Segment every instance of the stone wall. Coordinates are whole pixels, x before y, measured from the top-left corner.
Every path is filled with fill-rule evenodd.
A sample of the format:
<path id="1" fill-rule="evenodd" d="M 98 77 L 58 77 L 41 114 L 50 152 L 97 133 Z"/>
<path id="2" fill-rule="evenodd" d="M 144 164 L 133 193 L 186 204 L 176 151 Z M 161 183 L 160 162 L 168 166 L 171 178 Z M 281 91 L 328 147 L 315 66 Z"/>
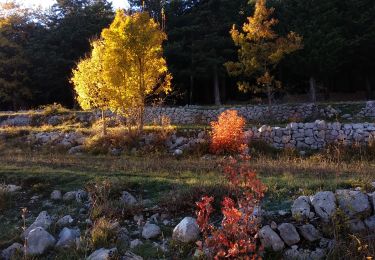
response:
<path id="1" fill-rule="evenodd" d="M 150 107 L 146 109 L 146 114 L 145 116 L 146 122 L 150 123 L 159 121 L 162 116 L 168 117 L 173 124 L 208 124 L 212 121 L 216 120 L 221 113 L 226 110 L 235 110 L 248 121 L 259 121 L 263 122 L 265 119 L 269 120 L 286 122 L 291 119 L 295 119 L 304 120 L 312 116 L 317 111 L 317 107 L 312 104 L 300 104 L 292 105 L 276 105 L 271 107 L 271 113 L 269 113 L 267 106 L 239 106 L 214 108 L 194 106 L 176 107 Z"/>
<path id="2" fill-rule="evenodd" d="M 235 110 L 248 121 L 264 123 L 272 121 L 275 122 L 286 122 L 297 121 L 301 122 L 319 119 L 329 119 L 362 120 L 365 118 L 375 118 L 375 101 L 369 101 L 365 103 L 339 103 L 330 105 L 305 103 L 299 104 L 292 104 L 276 105 L 272 106 L 270 114 L 267 106 L 259 105 L 253 105 L 226 107 L 220 107 L 220 108 L 196 106 L 174 107 L 147 107 L 145 118 L 146 122 L 151 123 L 159 121 L 162 116 L 168 117 L 173 124 L 207 124 L 214 120 L 216 120 L 219 114 L 228 109 Z M 360 107 L 359 111 L 344 112 L 342 109 L 350 110 L 354 107 Z"/>
<path id="3" fill-rule="evenodd" d="M 375 123 L 359 123 L 343 124 L 338 122 L 332 123 L 328 123 L 322 120 L 318 120 L 312 123 L 291 123 L 284 127 L 273 127 L 265 125 L 259 128 L 254 127 L 248 131 L 248 136 L 256 140 L 262 140 L 277 148 L 286 148 L 311 149 L 320 149 L 331 143 L 341 143 L 348 145 L 355 143 L 364 145 L 373 140 L 375 136 Z"/>

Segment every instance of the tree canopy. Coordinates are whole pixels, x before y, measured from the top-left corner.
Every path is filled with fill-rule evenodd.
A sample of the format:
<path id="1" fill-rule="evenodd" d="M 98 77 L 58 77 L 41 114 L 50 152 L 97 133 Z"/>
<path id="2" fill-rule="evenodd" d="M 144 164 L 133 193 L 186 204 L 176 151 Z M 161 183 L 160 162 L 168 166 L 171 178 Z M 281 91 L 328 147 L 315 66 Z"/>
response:
<path id="1" fill-rule="evenodd" d="M 99 37 L 102 30 L 110 25 L 115 13 L 110 3 L 106 0 L 58 0 L 50 10 L 34 10 L 23 7 L 8 1 L 8 7 L 3 5 L 0 10 L 2 22 L 0 28 L 0 97 L 0 109 L 13 109 L 28 108 L 55 102 L 71 107 L 76 105 L 71 81 L 72 70 L 80 59 L 90 55 L 90 41 Z M 286 36 L 290 30 L 303 37 L 303 49 L 286 56 L 277 64 L 272 65 L 272 76 L 283 82 L 283 90 L 276 91 L 279 99 L 284 93 L 295 94 L 311 93 L 311 100 L 322 97 L 329 98 L 329 93 L 364 91 L 367 98 L 373 97 L 375 78 L 375 18 L 375 2 L 371 0 L 330 0 L 322 1 L 304 0 L 266 0 L 267 9 L 275 8 L 270 18 L 280 21 L 271 28 L 277 35 Z M 243 93 L 237 89 L 237 83 L 245 80 L 254 84 L 259 75 L 232 77 L 228 74 L 224 65 L 227 61 L 236 61 L 238 48 L 229 33 L 234 23 L 239 29 L 255 11 L 255 1 L 241 0 L 129 0 L 130 8 L 124 12 L 131 14 L 141 11 L 148 12 L 161 27 L 169 40 L 163 42 L 163 54 L 172 75 L 173 95 L 166 101 L 175 104 L 206 104 L 244 101 L 248 102 L 252 98 L 265 98 L 266 94 Z"/>

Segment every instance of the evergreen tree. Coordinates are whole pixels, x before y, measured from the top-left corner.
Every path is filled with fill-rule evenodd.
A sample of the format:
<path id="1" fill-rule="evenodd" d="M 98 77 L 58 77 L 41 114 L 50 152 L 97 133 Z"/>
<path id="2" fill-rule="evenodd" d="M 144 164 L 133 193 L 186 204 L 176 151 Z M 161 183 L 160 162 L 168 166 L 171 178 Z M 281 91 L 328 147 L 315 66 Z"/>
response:
<path id="1" fill-rule="evenodd" d="M 0 100 L 2 104 L 1 107 L 6 108 L 18 109 L 25 106 L 27 101 L 32 97 L 32 92 L 30 88 L 30 81 L 28 73 L 30 64 L 25 54 L 24 49 L 33 26 L 33 23 L 28 19 L 30 12 L 28 9 L 22 8 L 14 2 L 10 2 L 6 3 L 0 4 Z"/>
<path id="2" fill-rule="evenodd" d="M 267 94 L 268 99 L 269 111 L 271 106 L 272 94 L 275 88 L 281 88 L 281 82 L 275 79 L 272 73 L 276 65 L 282 60 L 284 56 L 301 48 L 301 44 L 302 38 L 297 34 L 293 32 L 289 32 L 285 37 L 277 35 L 273 28 L 279 21 L 271 17 L 275 9 L 266 7 L 266 0 L 257 0 L 254 13 L 243 26 L 241 32 L 234 27 L 230 32 L 235 43 L 239 47 L 238 54 L 238 62 L 231 62 L 225 63 L 229 73 L 234 76 L 238 76 L 253 77 L 257 79 L 254 85 L 246 81 L 242 81 L 238 82 L 239 88 L 243 91 L 251 90 L 256 93 L 263 92 Z"/>
<path id="3" fill-rule="evenodd" d="M 34 64 L 31 77 L 34 89 L 42 94 L 43 99 L 36 101 L 39 103 L 48 103 L 59 102 L 69 106 L 73 105 L 74 96 L 71 85 L 69 81 L 71 73 L 76 61 L 84 57 L 90 48 L 90 39 L 98 37 L 102 29 L 108 26 L 113 18 L 113 11 L 111 5 L 105 0 L 59 0 L 53 7 L 46 25 L 40 24 L 35 32 L 27 49 L 31 62 Z"/>

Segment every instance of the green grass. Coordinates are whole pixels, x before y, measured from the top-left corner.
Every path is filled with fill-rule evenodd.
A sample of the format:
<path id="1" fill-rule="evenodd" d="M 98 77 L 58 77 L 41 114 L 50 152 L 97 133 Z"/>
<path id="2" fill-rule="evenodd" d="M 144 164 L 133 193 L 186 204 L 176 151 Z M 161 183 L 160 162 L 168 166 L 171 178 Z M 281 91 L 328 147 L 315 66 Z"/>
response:
<path id="1" fill-rule="evenodd" d="M 158 156 L 154 155 L 133 156 L 81 155 L 71 155 L 54 151 L 38 151 L 25 147 L 18 147 L 10 143 L 2 145 L 0 152 L 0 183 L 9 183 L 21 185 L 26 194 L 21 197 L 12 197 L 11 206 L 4 211 L 0 217 L 0 224 L 3 228 L 0 237 L 0 249 L 12 242 L 18 241 L 21 230 L 20 207 L 28 207 L 32 215 L 36 216 L 43 208 L 41 203 L 30 207 L 29 200 L 32 195 L 40 194 L 47 198 L 52 190 L 59 189 L 65 192 L 85 187 L 90 182 L 97 182 L 101 180 L 110 180 L 141 199 L 150 199 L 156 204 L 169 207 L 172 215 L 185 216 L 194 214 L 194 203 L 203 195 L 215 195 L 218 199 L 226 193 L 226 183 L 217 165 L 223 161 L 222 157 L 207 160 L 192 156 L 178 159 L 167 155 Z M 336 161 L 321 153 L 304 158 L 286 153 L 278 153 L 268 151 L 265 155 L 255 154 L 249 163 L 268 188 L 267 193 L 262 207 L 267 210 L 289 209 L 291 203 L 298 195 L 311 195 L 318 191 L 361 186 L 366 188 L 368 183 L 375 180 L 375 163 L 369 160 Z M 56 209 L 51 213 L 59 216 L 67 212 L 74 211 L 74 205 L 61 204 L 61 208 Z M 142 254 L 146 257 L 153 254 L 156 249 L 146 244 Z"/>

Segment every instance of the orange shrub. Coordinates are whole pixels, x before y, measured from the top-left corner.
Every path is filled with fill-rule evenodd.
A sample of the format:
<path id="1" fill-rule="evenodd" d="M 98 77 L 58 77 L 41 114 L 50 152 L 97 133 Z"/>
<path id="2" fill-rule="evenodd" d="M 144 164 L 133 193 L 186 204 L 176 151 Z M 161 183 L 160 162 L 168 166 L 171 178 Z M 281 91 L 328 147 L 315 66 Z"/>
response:
<path id="1" fill-rule="evenodd" d="M 243 153 L 247 148 L 247 147 L 244 129 L 246 123 L 244 118 L 238 115 L 237 111 L 233 110 L 227 110 L 220 114 L 217 121 L 211 122 L 212 130 L 212 137 L 210 149 L 212 153 L 218 154 L 229 153 Z"/>
<path id="2" fill-rule="evenodd" d="M 198 208 L 197 213 L 197 222 L 203 234 L 203 240 L 196 243 L 202 253 L 206 247 L 210 253 L 210 258 L 216 259 L 261 259 L 262 246 L 258 242 L 255 235 L 259 232 L 260 223 L 256 211 L 263 197 L 267 187 L 257 178 L 256 173 L 251 170 L 247 163 L 248 158 L 244 157 L 240 162 L 233 159 L 229 159 L 224 168 L 224 173 L 233 191 L 232 195 L 234 199 L 227 197 L 223 198 L 221 211 L 223 218 L 221 223 L 221 227 L 216 227 L 210 223 L 210 216 L 214 210 L 212 206 L 213 197 L 204 196 L 200 201 L 196 203 Z"/>

